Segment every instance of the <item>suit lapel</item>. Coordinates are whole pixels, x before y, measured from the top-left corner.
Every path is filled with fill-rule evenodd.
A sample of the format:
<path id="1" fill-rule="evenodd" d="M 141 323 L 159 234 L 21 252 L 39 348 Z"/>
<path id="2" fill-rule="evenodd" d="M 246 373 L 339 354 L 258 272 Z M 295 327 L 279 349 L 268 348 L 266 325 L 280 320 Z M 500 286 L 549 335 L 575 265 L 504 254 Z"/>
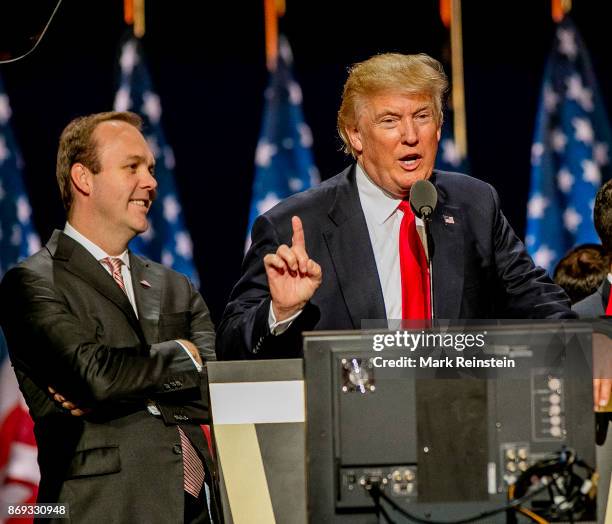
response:
<path id="1" fill-rule="evenodd" d="M 607 275 L 598 291 L 601 293 L 603 314 L 606 312 L 609 300 L 610 299 L 611 285 L 607 277 Z"/>
<path id="2" fill-rule="evenodd" d="M 337 185 L 334 203 L 328 213 L 331 223 L 322 231 L 332 260 L 340 289 L 351 318 L 353 328 L 360 329 L 362 319 L 386 319 L 384 300 L 373 252 L 364 215 L 359 200 L 355 177 L 355 170 L 354 166 L 345 172 L 345 179 Z"/>
<path id="3" fill-rule="evenodd" d="M 134 328 L 140 339 L 144 341 L 142 330 L 137 318 L 127 296 L 119 287 L 112 277 L 90 253 L 76 241 L 59 231 L 55 231 L 47 246 L 56 262 L 61 265 L 69 272 L 84 281 L 113 303 L 123 312 L 130 324 Z"/>
<path id="4" fill-rule="evenodd" d="M 133 288 L 141 325 L 144 331 L 146 339 L 151 342 L 156 342 L 158 338 L 157 328 L 159 322 L 161 303 L 161 294 L 162 270 L 144 259 L 130 252 L 130 259 Z"/>
<path id="5" fill-rule="evenodd" d="M 435 316 L 440 319 L 450 319 L 459 318 L 464 282 L 464 232 L 465 222 L 462 211 L 459 207 L 447 205 L 447 196 L 443 189 L 436 184 L 436 176 L 435 172 L 430 181 L 435 184 L 438 191 L 438 204 L 432 218 L 430 229 L 433 240 L 433 270 L 434 304 Z"/>

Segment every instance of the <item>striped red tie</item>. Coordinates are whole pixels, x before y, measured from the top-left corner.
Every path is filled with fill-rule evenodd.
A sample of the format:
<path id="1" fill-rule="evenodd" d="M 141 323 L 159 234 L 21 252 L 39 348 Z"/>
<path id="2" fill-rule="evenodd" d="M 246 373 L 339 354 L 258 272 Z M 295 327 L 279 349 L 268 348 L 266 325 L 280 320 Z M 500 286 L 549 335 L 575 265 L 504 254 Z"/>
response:
<path id="1" fill-rule="evenodd" d="M 199 496 L 201 490 L 204 482 L 204 470 L 202 462 L 194 447 L 180 426 L 177 426 L 180 435 L 183 458 L 184 480 L 184 490 L 195 498 Z"/>
<path id="2" fill-rule="evenodd" d="M 122 291 L 127 294 L 124 281 L 122 275 L 121 270 L 123 262 L 120 258 L 112 257 L 108 257 L 101 260 L 110 270 L 113 278 Z"/>

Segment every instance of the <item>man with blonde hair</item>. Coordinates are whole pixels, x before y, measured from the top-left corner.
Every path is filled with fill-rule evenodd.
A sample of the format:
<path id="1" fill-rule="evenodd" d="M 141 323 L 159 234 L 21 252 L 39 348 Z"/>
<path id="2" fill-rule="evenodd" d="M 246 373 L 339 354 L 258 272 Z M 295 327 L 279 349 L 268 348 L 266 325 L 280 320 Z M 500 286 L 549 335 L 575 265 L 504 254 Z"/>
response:
<path id="1" fill-rule="evenodd" d="M 498 196 L 490 185 L 465 175 L 434 171 L 434 166 L 443 118 L 442 105 L 448 82 L 440 63 L 427 55 L 380 54 L 353 66 L 345 85 L 338 117 L 338 130 L 346 151 L 356 160 L 350 167 L 315 188 L 288 198 L 257 219 L 252 229 L 252 245 L 244 260 L 244 273 L 234 289 L 218 331 L 218 353 L 223 359 L 301 357 L 301 332 L 312 330 L 360 329 L 364 319 L 428 319 L 430 314 L 429 277 L 423 246 L 416 232 L 417 220 L 407 200 L 414 182 L 428 179 L 437 189 L 438 203 L 431 218 L 430 229 L 433 245 L 434 317 L 441 319 L 480 318 L 572 318 L 567 297 L 533 262 L 501 212 Z"/>

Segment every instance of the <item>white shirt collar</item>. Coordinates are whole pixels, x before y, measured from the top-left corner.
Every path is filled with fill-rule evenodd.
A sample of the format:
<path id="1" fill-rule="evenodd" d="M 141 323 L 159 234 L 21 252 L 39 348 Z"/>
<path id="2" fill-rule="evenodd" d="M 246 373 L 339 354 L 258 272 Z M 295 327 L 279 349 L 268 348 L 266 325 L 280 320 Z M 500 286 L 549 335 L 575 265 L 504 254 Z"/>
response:
<path id="1" fill-rule="evenodd" d="M 79 232 L 67 221 L 64 228 L 63 232 L 82 246 L 98 261 L 106 258 L 111 256 L 101 248 Z M 120 258 L 129 270 L 130 267 L 128 250 L 127 249 L 118 256 L 112 258 Z"/>
<path id="2" fill-rule="evenodd" d="M 395 212 L 401 200 L 390 195 L 374 183 L 365 172 L 359 163 L 356 163 L 356 178 L 357 186 L 362 206 L 364 213 L 377 224 L 382 224 L 388 220 Z"/>
<path id="3" fill-rule="evenodd" d="M 612 284 L 612 273 L 608 273 L 607 277 L 608 281 Z"/>

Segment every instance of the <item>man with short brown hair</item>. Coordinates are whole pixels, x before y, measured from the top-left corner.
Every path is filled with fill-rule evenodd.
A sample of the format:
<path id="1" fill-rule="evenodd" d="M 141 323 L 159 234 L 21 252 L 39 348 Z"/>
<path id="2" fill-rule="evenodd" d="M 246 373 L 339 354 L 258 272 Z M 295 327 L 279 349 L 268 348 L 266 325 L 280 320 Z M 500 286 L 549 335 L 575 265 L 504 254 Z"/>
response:
<path id="1" fill-rule="evenodd" d="M 209 421 L 203 364 L 214 357 L 214 332 L 208 309 L 199 293 L 185 276 L 128 251 L 128 241 L 148 228 L 147 214 L 157 194 L 153 155 L 140 130 L 140 119 L 132 113 L 102 113 L 73 120 L 61 135 L 56 172 L 68 218 L 63 231 L 55 231 L 46 247 L 8 272 L 1 283 L 0 323 L 6 335 L 10 357 L 34 421 L 41 473 L 39 502 L 67 504 L 72 522 L 211 522 L 215 514 L 210 457 L 200 424 Z"/>

